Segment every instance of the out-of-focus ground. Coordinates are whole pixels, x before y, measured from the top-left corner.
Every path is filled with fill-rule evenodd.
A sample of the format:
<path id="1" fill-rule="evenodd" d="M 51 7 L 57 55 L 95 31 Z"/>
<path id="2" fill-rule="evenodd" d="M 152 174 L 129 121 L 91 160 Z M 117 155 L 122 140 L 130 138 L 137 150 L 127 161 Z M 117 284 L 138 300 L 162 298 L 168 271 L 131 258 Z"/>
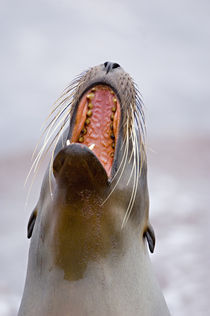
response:
<path id="1" fill-rule="evenodd" d="M 151 206 L 151 220 L 154 225 L 156 234 L 157 242 L 156 254 L 152 258 L 154 262 L 154 266 L 165 295 L 169 307 L 173 315 L 208 315 L 210 307 L 209 303 L 210 283 L 210 279 L 208 273 L 210 262 L 210 249 L 208 245 L 208 241 L 210 237 L 210 212 L 209 208 L 210 202 L 209 186 L 210 172 L 209 166 L 210 156 L 210 138 L 204 138 L 200 139 L 195 137 L 193 138 L 162 140 L 152 142 L 152 148 L 157 150 L 156 153 L 149 154 L 149 171 Z"/>
<path id="2" fill-rule="evenodd" d="M 30 157 L 40 134 L 40 127 L 48 113 L 50 107 L 68 83 L 79 73 L 89 67 L 109 60 L 118 62 L 132 75 L 143 94 L 148 134 L 148 172 L 151 207 L 150 215 L 156 234 L 157 245 L 152 259 L 153 265 L 172 315 L 209 316 L 210 304 L 210 280 L 209 276 L 210 256 L 209 240 L 210 204 L 210 91 L 209 87 L 210 77 L 209 49 L 210 45 L 210 2 L 206 0 L 148 1 L 103 0 L 73 1 L 38 0 L 34 2 L 24 0 L 16 1 L 1 0 L 0 5 L 1 29 L 0 72 L 0 141 L 1 145 L 0 164 L 0 203 L 1 209 L 0 234 L 0 316 L 11 316 L 16 315 L 23 289 L 25 278 L 29 243 L 26 237 L 26 228 L 29 216 L 38 198 L 42 173 L 41 169 L 32 190 L 27 206 L 25 204 L 28 188 L 23 186 L 30 164 Z"/>

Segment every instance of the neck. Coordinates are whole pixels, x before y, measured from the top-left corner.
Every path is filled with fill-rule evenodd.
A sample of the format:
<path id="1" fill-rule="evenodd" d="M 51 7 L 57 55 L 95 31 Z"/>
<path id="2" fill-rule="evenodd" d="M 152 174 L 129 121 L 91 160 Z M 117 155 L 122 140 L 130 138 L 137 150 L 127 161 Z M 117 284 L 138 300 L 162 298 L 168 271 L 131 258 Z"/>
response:
<path id="1" fill-rule="evenodd" d="M 49 236 L 50 251 L 53 253 L 53 264 L 63 270 L 65 279 L 71 281 L 82 279 L 91 262 L 98 263 L 105 262 L 110 257 L 116 257 L 116 258 L 129 249 L 129 242 L 133 242 L 134 238 L 138 239 L 138 235 L 132 227 L 122 230 L 120 226 L 121 220 L 116 220 L 113 209 L 106 209 L 99 206 L 99 203 L 95 203 L 91 202 L 91 206 L 86 202 L 80 206 L 80 208 L 72 206 L 65 206 L 57 212 L 57 218 L 54 217 L 54 223 L 53 228 Z"/>

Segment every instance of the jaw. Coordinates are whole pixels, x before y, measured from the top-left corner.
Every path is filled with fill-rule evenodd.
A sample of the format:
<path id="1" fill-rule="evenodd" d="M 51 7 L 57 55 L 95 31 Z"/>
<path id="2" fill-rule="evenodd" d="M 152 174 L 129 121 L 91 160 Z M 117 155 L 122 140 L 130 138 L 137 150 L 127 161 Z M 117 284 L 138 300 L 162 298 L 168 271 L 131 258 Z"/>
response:
<path id="1" fill-rule="evenodd" d="M 118 147 L 118 143 L 120 130 L 120 124 L 121 114 L 120 103 L 114 91 L 109 86 L 102 84 L 96 84 L 96 85 L 86 90 L 81 97 L 74 111 L 70 126 L 70 131 L 68 141 L 70 143 L 79 143 L 89 148 L 96 156 L 105 170 L 109 179 L 111 176 L 114 163 L 116 160 L 116 155 Z"/>
<path id="2" fill-rule="evenodd" d="M 90 191 L 95 192 L 100 195 L 100 192 L 102 192 L 108 188 L 108 177 L 105 169 L 99 160 L 93 152 L 85 145 L 77 143 L 73 143 L 59 151 L 57 155 L 54 160 L 53 166 L 53 170 L 54 176 L 58 185 L 63 190 L 65 189 L 66 193 L 69 192 L 69 198 L 75 195 L 77 196 L 82 192 L 87 190 Z"/>

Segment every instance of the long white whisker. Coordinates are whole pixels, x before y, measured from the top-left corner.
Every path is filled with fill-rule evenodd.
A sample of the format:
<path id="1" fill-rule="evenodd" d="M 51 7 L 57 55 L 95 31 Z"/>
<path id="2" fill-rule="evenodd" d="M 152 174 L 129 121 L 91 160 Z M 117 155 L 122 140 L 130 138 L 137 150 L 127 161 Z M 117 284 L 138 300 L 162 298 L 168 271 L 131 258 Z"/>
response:
<path id="1" fill-rule="evenodd" d="M 133 205 L 135 201 L 136 192 L 137 192 L 138 183 L 138 179 L 136 175 L 136 170 L 137 166 L 135 165 L 138 165 L 138 161 L 136 162 L 136 158 L 138 159 L 138 150 L 136 142 L 136 134 L 134 129 L 133 140 L 133 144 L 135 153 L 134 154 L 134 173 L 134 183 L 129 204 L 126 211 L 121 227 L 122 230 L 124 226 L 125 226 L 130 216 L 131 210 L 132 212 Z M 137 152 L 137 156 L 136 157 L 136 152 Z"/>
<path id="2" fill-rule="evenodd" d="M 34 173 L 36 170 L 37 166 L 39 163 L 39 161 L 45 149 L 48 144 L 49 141 L 54 133 L 67 117 L 68 117 L 69 113 L 67 113 L 63 120 L 58 122 L 53 130 L 49 136 L 47 134 L 44 140 L 44 143 L 38 155 L 38 158 L 34 167 Z M 62 125 L 63 126 L 62 128 L 62 130 L 64 126 Z"/>

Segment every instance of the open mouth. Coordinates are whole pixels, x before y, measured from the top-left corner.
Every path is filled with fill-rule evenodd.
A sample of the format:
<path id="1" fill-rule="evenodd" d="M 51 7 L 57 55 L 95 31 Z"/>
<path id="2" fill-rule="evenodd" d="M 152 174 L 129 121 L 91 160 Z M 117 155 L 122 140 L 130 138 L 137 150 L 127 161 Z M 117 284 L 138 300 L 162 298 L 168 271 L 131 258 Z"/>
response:
<path id="1" fill-rule="evenodd" d="M 110 177 L 116 149 L 119 133 L 120 111 L 120 103 L 115 93 L 109 86 L 100 84 L 93 87 L 86 92 L 82 97 L 78 105 L 70 141 L 72 143 L 81 143 L 91 149 L 100 161 L 107 173 L 108 177 Z"/>

